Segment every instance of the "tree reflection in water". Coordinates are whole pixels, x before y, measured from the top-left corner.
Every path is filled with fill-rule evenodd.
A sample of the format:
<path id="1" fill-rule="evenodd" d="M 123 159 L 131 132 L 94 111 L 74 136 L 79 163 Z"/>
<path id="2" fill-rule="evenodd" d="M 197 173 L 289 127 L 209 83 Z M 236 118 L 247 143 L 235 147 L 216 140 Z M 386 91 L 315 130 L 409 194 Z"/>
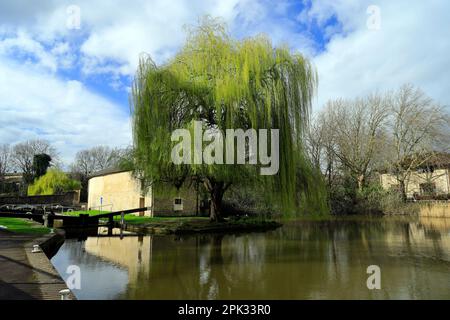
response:
<path id="1" fill-rule="evenodd" d="M 86 253 L 80 255 L 80 249 L 72 248 L 72 254 L 87 265 L 96 259 L 108 261 L 128 270 L 126 289 L 116 295 L 124 299 L 303 299 L 326 298 L 332 299 L 411 298 L 450 298 L 450 223 L 444 219 L 380 218 L 353 218 L 319 222 L 292 222 L 277 230 L 266 233 L 256 233 L 233 235 L 202 235 L 182 237 L 164 236 L 147 236 L 140 239 L 131 237 L 126 244 L 117 238 L 96 238 L 86 241 Z M 380 266 L 382 274 L 382 290 L 368 290 L 366 286 L 367 275 L 366 268 L 374 264 Z M 87 290 L 96 290 L 95 280 Z M 64 245 L 61 250 L 67 255 L 68 246 Z"/>

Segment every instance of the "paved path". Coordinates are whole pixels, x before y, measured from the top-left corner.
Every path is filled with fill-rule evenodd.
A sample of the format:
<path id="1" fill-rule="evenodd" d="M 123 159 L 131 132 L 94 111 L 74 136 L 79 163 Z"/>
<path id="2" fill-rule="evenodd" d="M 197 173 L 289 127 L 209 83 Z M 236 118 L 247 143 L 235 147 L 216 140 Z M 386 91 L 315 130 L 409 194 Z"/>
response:
<path id="1" fill-rule="evenodd" d="M 36 299 L 43 300 L 60 299 L 59 291 L 67 287 L 44 253 L 31 253 L 33 243 L 38 245 L 41 241 L 38 236 L 18 234 L 3 230 L 0 230 L 0 300 L 11 300 Z"/>

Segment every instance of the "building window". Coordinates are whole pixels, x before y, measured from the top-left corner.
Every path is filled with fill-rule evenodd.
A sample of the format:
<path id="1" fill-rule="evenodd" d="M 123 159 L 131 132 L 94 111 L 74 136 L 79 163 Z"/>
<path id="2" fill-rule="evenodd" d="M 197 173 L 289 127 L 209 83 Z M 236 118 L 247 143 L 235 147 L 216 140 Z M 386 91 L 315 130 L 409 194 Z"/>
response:
<path id="1" fill-rule="evenodd" d="M 417 173 L 432 173 L 434 172 L 434 168 L 433 166 L 430 166 L 426 167 L 417 169 Z"/>
<path id="2" fill-rule="evenodd" d="M 181 198 L 175 198 L 174 201 L 173 210 L 176 211 L 183 211 L 183 203 Z"/>
<path id="3" fill-rule="evenodd" d="M 423 183 L 419 185 L 421 194 L 424 195 L 432 195 L 436 193 L 436 187 L 435 183 Z"/>

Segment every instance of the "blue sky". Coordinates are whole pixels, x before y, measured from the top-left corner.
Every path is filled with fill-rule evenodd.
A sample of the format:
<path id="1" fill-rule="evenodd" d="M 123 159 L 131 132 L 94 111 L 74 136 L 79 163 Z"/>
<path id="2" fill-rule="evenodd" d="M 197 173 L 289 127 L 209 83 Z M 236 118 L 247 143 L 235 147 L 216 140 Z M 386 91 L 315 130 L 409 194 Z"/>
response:
<path id="1" fill-rule="evenodd" d="M 450 44 L 448 38 L 450 23 L 446 13 L 450 11 L 450 2 L 443 0 L 417 1 L 287 0 L 276 1 L 258 0 L 180 0 L 176 1 L 156 0 L 151 1 L 137 0 L 64 1 L 48 0 L 40 1 L 5 0 L 0 3 L 0 143 L 12 144 L 34 138 L 47 139 L 58 149 L 64 162 L 69 165 L 77 151 L 97 145 L 125 147 L 131 143 L 131 133 L 128 98 L 129 90 L 140 54 L 146 52 L 158 63 L 162 63 L 171 57 L 183 43 L 185 35 L 184 26 L 196 24 L 199 18 L 207 14 L 225 20 L 233 37 L 241 38 L 266 33 L 275 45 L 286 44 L 294 51 L 299 51 L 312 60 L 319 74 L 319 87 L 314 103 L 314 110 L 318 110 L 330 99 L 360 96 L 371 92 L 395 89 L 405 83 L 414 83 L 440 104 L 450 104 L 448 85 L 450 81 Z"/>

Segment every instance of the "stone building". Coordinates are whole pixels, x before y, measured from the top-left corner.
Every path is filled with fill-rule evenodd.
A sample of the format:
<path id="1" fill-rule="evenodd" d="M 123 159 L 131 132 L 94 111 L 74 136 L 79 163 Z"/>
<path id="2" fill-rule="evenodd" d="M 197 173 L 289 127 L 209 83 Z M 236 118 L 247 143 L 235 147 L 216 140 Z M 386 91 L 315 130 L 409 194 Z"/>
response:
<path id="1" fill-rule="evenodd" d="M 0 175 L 0 196 L 3 195 L 18 195 L 23 187 L 23 175 L 20 173 L 6 173 L 2 178 Z"/>
<path id="2" fill-rule="evenodd" d="M 193 183 L 188 187 L 183 187 L 178 190 L 167 185 L 161 184 L 151 186 L 144 191 L 141 185 L 141 181 L 133 176 L 132 172 L 118 169 L 108 169 L 97 172 L 90 177 L 88 184 L 88 209 L 93 210 L 118 211 L 122 210 L 146 207 L 150 207 L 152 210 L 140 213 L 140 215 L 153 216 L 186 216 L 207 215 L 206 200 L 204 196 Z"/>
<path id="3" fill-rule="evenodd" d="M 411 173 L 406 184 L 406 193 L 408 198 L 413 198 L 418 195 L 421 196 L 425 196 L 450 195 L 450 154 L 445 154 L 440 154 L 431 160 L 423 164 Z M 394 190 L 399 188 L 399 183 L 397 180 L 395 175 L 387 172 L 380 174 L 380 185 L 386 190 Z"/>
<path id="4" fill-rule="evenodd" d="M 437 195 L 450 194 L 450 176 L 449 169 L 439 169 L 432 172 L 433 173 L 427 172 L 416 171 L 412 173 L 407 184 L 406 189 L 407 197 L 412 199 L 414 195 Z M 399 184 L 394 174 L 385 173 L 380 175 L 380 183 L 385 190 L 399 189 Z"/>

